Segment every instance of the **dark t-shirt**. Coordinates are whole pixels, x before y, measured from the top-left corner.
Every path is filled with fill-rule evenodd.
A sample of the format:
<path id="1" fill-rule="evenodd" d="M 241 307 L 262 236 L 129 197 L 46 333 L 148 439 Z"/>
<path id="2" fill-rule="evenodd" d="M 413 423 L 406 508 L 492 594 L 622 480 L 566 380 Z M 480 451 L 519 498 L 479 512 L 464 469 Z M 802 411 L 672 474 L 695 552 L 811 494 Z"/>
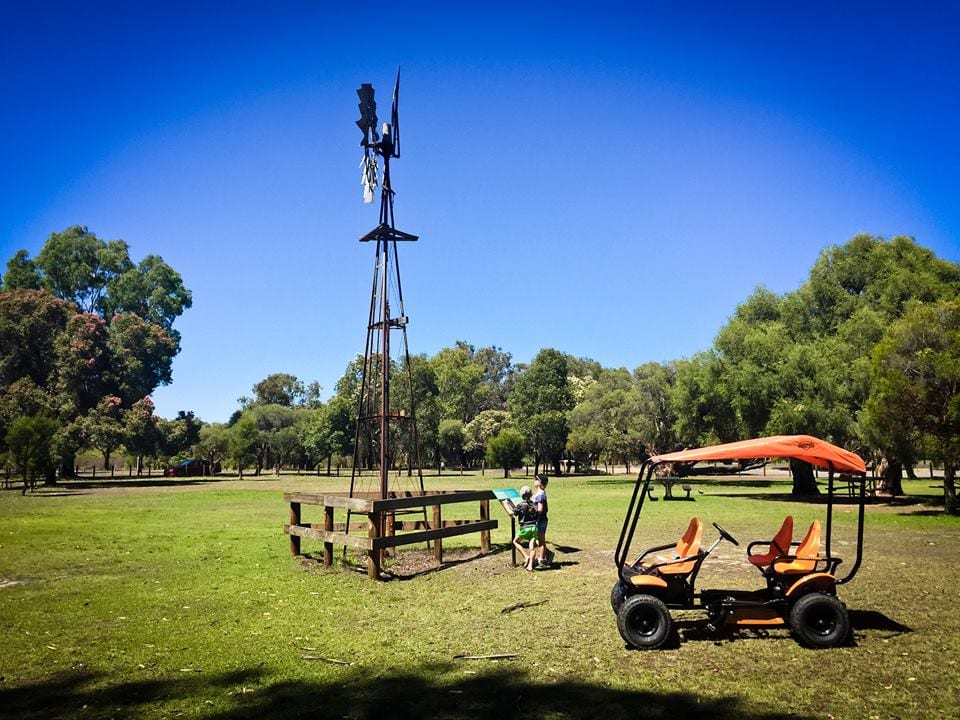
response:
<path id="1" fill-rule="evenodd" d="M 521 526 L 537 522 L 538 516 L 535 505 L 528 500 L 523 500 L 514 506 L 514 513 Z"/>

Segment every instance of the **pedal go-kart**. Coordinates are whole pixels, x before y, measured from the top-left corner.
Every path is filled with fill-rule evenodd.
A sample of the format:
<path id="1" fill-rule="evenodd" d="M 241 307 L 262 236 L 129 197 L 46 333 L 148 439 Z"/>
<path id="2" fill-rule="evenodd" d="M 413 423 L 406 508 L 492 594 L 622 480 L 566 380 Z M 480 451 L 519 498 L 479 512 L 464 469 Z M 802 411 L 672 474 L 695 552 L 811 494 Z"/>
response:
<path id="1" fill-rule="evenodd" d="M 801 643 L 813 648 L 830 648 L 845 642 L 849 633 L 849 618 L 845 605 L 836 597 L 836 587 L 852 580 L 862 561 L 866 467 L 862 459 L 855 454 L 809 435 L 769 437 L 672 453 L 652 457 L 641 466 L 614 556 L 619 577 L 611 592 L 611 604 L 616 615 L 619 632 L 628 645 L 638 649 L 656 649 L 665 643 L 672 633 L 671 610 L 704 610 L 711 630 L 717 631 L 722 625 L 761 628 L 787 626 Z M 772 539 L 752 542 L 747 547 L 747 560 L 760 571 L 763 587 L 753 590 L 696 589 L 696 579 L 703 563 L 723 539 L 737 546 L 740 542 L 716 523 L 712 523 L 719 536 L 707 549 L 702 549 L 703 523 L 694 517 L 678 542 L 650 548 L 628 563 L 628 555 L 655 468 L 665 462 L 796 458 L 828 470 L 825 529 L 822 539 L 820 519 L 814 520 L 800 542 L 793 542 L 793 517 L 787 516 Z M 832 554 L 831 545 L 835 471 L 859 478 L 859 507 L 855 561 L 846 577 L 835 576 L 842 559 Z"/>

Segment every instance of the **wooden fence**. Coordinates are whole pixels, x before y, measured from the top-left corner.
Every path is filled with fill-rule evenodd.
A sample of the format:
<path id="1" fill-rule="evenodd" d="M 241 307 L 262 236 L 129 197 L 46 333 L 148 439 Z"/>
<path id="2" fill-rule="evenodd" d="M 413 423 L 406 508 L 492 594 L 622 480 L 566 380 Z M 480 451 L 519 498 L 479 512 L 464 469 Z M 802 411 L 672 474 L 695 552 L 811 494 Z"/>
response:
<path id="1" fill-rule="evenodd" d="M 495 497 L 492 491 L 455 491 L 414 492 L 391 492 L 387 499 L 381 499 L 377 493 L 360 493 L 353 496 L 333 493 L 284 493 L 284 501 L 290 504 L 290 521 L 282 527 L 289 538 L 291 554 L 301 556 L 301 537 L 323 541 L 323 566 L 332 566 L 334 545 L 342 545 L 366 551 L 368 577 L 379 579 L 386 550 L 406 545 L 433 542 L 434 559 L 438 566 L 442 563 L 442 543 L 444 538 L 479 532 L 481 553 L 491 552 L 490 531 L 498 526 L 497 520 L 490 518 L 490 500 Z M 442 520 L 442 506 L 466 502 L 478 502 L 480 518 L 476 520 Z M 323 507 L 323 523 L 303 522 L 302 505 Z M 365 517 L 359 522 L 335 521 L 338 512 L 348 518 L 352 515 Z M 396 517 L 401 514 L 421 514 L 423 519 L 402 521 Z M 366 536 L 350 534 L 351 530 L 366 530 Z"/>

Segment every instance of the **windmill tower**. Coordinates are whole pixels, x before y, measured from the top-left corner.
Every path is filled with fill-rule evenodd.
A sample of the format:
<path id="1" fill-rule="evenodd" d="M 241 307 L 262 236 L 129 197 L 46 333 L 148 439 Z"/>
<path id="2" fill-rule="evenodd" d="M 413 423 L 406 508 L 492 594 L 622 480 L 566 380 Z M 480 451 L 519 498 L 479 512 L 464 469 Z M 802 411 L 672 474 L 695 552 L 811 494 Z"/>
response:
<path id="1" fill-rule="evenodd" d="M 407 339 L 408 318 L 404 306 L 398 255 L 398 243 L 416 241 L 418 237 L 396 229 L 394 213 L 394 192 L 391 181 L 390 160 L 400 158 L 400 133 L 398 112 L 399 68 L 393 95 L 390 123 L 384 123 L 378 133 L 374 88 L 365 82 L 358 90 L 361 118 L 356 122 L 363 135 L 360 145 L 365 150 L 361 166 L 365 202 L 373 202 L 378 181 L 378 161 L 382 159 L 379 224 L 359 240 L 375 245 L 375 261 L 359 396 L 350 496 L 373 494 L 364 484 L 371 481 L 362 472 L 363 467 L 378 469 L 375 496 L 385 500 L 391 491 L 390 470 L 403 454 L 407 470 L 407 483 L 424 493 L 412 374 Z M 391 384 L 396 371 L 404 388 L 404 393 L 391 392 Z M 391 400 L 406 407 L 392 408 Z M 391 342 L 398 333 L 399 344 Z M 401 483 L 401 472 L 396 479 L 397 486 Z M 381 535 L 388 529 L 380 528 Z"/>

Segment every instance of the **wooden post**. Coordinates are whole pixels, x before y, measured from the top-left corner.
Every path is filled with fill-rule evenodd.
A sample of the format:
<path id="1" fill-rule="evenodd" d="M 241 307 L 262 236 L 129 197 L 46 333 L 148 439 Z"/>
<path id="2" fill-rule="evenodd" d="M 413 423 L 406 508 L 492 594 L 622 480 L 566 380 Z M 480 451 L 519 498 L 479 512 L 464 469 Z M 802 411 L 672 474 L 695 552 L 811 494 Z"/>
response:
<path id="1" fill-rule="evenodd" d="M 491 550 L 490 535 L 490 530 L 482 530 L 480 534 L 481 550 L 482 553 L 489 553 Z M 489 500 L 485 499 L 480 501 L 480 519 L 483 521 L 490 520 L 490 515 Z"/>
<path id="2" fill-rule="evenodd" d="M 298 502 L 290 502 L 290 526 L 300 525 L 301 521 L 301 504 Z M 301 537 L 291 534 L 289 537 L 290 551 L 293 556 L 297 556 L 301 555 L 300 546 Z"/>
<path id="3" fill-rule="evenodd" d="M 515 567 L 517 564 L 517 551 L 516 546 L 513 542 L 513 540 L 516 536 L 516 524 L 515 517 L 511 514 L 511 531 L 510 535 L 511 547 L 511 555 L 512 565 Z"/>
<path id="4" fill-rule="evenodd" d="M 437 537 L 434 541 L 434 559 L 438 565 L 442 564 L 442 539 Z M 438 529 L 442 527 L 441 509 L 441 505 L 433 505 L 433 528 Z"/>
<path id="5" fill-rule="evenodd" d="M 368 552 L 368 577 L 376 581 L 379 577 L 381 554 L 380 550 L 371 548 Z M 367 516 L 368 520 L 368 537 L 371 541 L 376 539 L 379 535 L 379 523 L 382 522 L 382 513 L 371 513 Z"/>
<path id="6" fill-rule="evenodd" d="M 324 529 L 328 532 L 332 532 L 334 528 L 334 506 L 324 506 Z M 333 560 L 333 543 L 325 540 L 324 545 L 324 567 L 331 567 Z M 349 535 L 349 526 L 345 532 Z"/>

